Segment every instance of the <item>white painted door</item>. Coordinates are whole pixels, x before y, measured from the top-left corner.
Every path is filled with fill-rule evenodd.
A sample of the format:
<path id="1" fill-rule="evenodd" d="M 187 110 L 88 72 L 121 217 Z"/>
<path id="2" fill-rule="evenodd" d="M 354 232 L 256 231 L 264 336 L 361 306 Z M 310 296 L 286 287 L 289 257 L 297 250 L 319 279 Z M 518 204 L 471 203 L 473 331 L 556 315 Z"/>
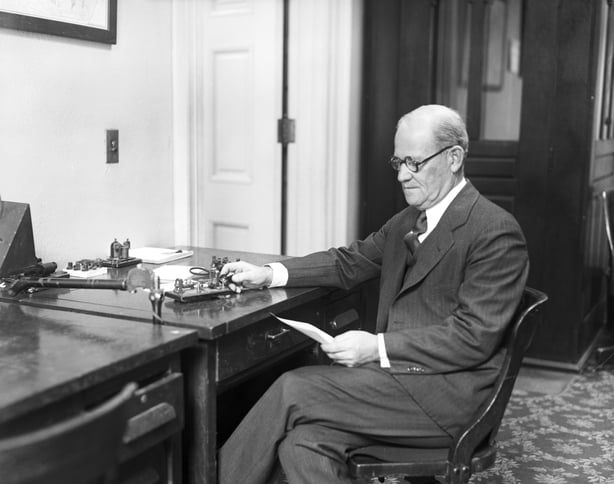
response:
<path id="1" fill-rule="evenodd" d="M 175 227 L 175 243 L 256 252 L 279 253 L 281 242 L 281 148 L 277 141 L 277 119 L 281 117 L 283 0 L 174 0 L 174 65 L 173 70 L 174 128 L 173 143 Z M 362 21 L 362 0 L 290 0 L 289 79 L 289 117 L 296 119 L 296 142 L 289 145 L 287 255 L 297 255 L 351 242 L 357 231 L 359 123 Z"/>
<path id="2" fill-rule="evenodd" d="M 196 125 L 202 128 L 196 133 L 197 153 L 195 195 L 197 208 L 196 233 L 198 246 L 270 253 L 280 253 L 280 204 L 281 150 L 277 140 L 277 120 L 281 114 L 282 70 L 282 39 L 283 5 L 281 0 L 207 0 L 203 2 L 202 31 L 198 33 L 201 45 L 200 85 L 202 106 L 196 107 L 197 116 Z"/>

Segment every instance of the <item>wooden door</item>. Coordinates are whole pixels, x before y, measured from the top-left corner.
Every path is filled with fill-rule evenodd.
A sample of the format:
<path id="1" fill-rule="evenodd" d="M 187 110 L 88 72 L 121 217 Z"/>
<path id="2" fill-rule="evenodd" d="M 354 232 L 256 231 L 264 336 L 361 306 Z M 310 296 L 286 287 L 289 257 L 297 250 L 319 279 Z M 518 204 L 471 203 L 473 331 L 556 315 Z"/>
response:
<path id="1" fill-rule="evenodd" d="M 399 116 L 420 105 L 433 102 L 451 105 L 465 115 L 471 140 L 465 174 L 483 194 L 515 215 L 527 236 L 531 266 L 528 283 L 548 293 L 550 300 L 541 313 L 542 320 L 528 354 L 534 361 L 569 369 L 581 368 L 603 323 L 605 306 L 603 225 L 596 196 L 599 190 L 614 184 L 612 109 L 612 7 L 608 0 L 589 2 L 582 0 L 426 0 L 378 2 L 373 0 L 366 3 L 364 138 L 362 165 L 364 211 L 360 230 L 363 236 L 376 229 L 404 205 L 395 177 L 381 168 L 391 153 L 394 125 Z M 601 105 L 601 117 L 594 107 Z"/>
<path id="2" fill-rule="evenodd" d="M 202 103 L 194 108 L 200 129 L 196 136 L 198 157 L 194 177 L 198 218 L 195 222 L 198 246 L 272 253 L 278 253 L 280 248 L 280 196 L 277 188 L 280 184 L 280 149 L 277 140 L 277 120 L 281 114 L 282 24 L 282 2 L 278 0 L 241 1 L 231 2 L 207 0 L 201 6 L 202 23 L 201 44 L 198 50 L 201 76 L 200 84 L 195 87 L 201 95 L 194 97 Z"/>
<path id="3" fill-rule="evenodd" d="M 367 2 L 366 39 L 378 39 L 366 43 L 365 98 L 364 110 L 366 131 L 363 146 L 363 191 L 370 207 L 362 216 L 361 236 L 378 229 L 391 215 L 406 205 L 395 176 L 381 168 L 392 153 L 395 124 L 400 116 L 423 104 L 440 103 L 455 108 L 466 119 L 470 138 L 470 146 L 465 173 L 483 194 L 513 213 L 517 185 L 515 175 L 518 147 L 522 85 L 520 62 L 522 0 L 446 1 L 415 0 L 411 2 Z"/>
<path id="4" fill-rule="evenodd" d="M 278 142 L 278 120 L 282 114 L 282 82 L 284 2 L 280 0 L 182 0 L 174 2 L 174 132 L 173 141 L 174 161 L 175 243 L 279 254 L 281 246 L 281 146 Z M 360 64 L 362 18 L 362 0 L 326 0 L 314 2 L 291 0 L 289 6 L 287 49 L 289 117 L 296 121 L 295 140 L 288 148 L 287 205 L 287 255 L 299 255 L 327 247 L 345 244 L 356 237 L 355 206 L 357 202 L 357 149 L 359 134 Z"/>

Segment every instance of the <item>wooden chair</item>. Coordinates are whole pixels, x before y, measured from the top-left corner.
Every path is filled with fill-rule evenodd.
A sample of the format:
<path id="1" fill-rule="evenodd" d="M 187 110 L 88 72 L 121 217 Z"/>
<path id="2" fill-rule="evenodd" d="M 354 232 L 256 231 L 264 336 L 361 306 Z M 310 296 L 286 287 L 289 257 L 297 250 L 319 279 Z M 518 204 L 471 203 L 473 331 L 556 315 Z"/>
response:
<path id="1" fill-rule="evenodd" d="M 486 469 L 494 464 L 496 456 L 496 435 L 512 391 L 524 354 L 532 339 L 536 325 L 534 314 L 537 308 L 547 300 L 547 296 L 541 292 L 527 287 L 503 343 L 508 348 L 502 370 L 490 397 L 475 415 L 472 421 L 458 436 L 449 447 L 435 448 L 412 448 L 382 445 L 360 448 L 353 451 L 348 462 L 351 474 L 361 482 L 375 478 L 385 483 L 385 476 L 404 477 L 406 481 L 413 483 L 435 483 L 439 481 L 451 484 L 467 483 L 471 475 Z"/>
<path id="2" fill-rule="evenodd" d="M 136 383 L 129 383 L 118 394 L 101 404 L 76 416 L 41 429 L 0 440 L 0 481 L 4 484 L 87 484 L 94 482 L 113 482 L 119 450 L 126 425 L 126 405 L 136 389 Z"/>

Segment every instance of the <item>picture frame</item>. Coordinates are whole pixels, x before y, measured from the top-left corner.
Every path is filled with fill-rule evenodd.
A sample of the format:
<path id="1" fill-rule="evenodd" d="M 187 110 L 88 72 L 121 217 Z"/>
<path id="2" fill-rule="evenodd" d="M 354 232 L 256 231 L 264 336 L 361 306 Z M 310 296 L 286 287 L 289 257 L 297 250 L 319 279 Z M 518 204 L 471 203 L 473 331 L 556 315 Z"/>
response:
<path id="1" fill-rule="evenodd" d="M 77 2 L 70 0 L 38 0 L 26 2 L 19 0 L 0 0 L 0 28 L 4 28 L 59 36 L 109 44 L 116 44 L 117 30 L 117 0 L 81 0 Z"/>

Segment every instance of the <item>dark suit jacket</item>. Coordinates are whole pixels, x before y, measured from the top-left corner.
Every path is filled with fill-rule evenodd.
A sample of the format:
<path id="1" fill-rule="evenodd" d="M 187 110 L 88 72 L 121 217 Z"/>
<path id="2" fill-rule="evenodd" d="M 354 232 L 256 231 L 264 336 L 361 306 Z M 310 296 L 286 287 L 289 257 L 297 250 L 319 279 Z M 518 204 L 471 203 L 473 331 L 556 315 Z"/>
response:
<path id="1" fill-rule="evenodd" d="M 511 215 L 479 194 L 468 182 L 447 209 L 437 226 L 417 249 L 415 264 L 406 270 L 406 248 L 402 238 L 413 226 L 418 214 L 415 208 L 409 207 L 395 215 L 378 231 L 346 248 L 333 249 L 283 261 L 289 272 L 288 285 L 301 286 L 317 285 L 350 288 L 366 280 L 381 276 L 376 332 L 384 332 L 387 353 L 391 361 L 390 371 L 424 410 L 443 428 L 454 435 L 468 420 L 487 396 L 495 381 L 504 356 L 500 342 L 520 300 L 528 274 L 528 258 L 525 241 L 520 227 Z"/>

